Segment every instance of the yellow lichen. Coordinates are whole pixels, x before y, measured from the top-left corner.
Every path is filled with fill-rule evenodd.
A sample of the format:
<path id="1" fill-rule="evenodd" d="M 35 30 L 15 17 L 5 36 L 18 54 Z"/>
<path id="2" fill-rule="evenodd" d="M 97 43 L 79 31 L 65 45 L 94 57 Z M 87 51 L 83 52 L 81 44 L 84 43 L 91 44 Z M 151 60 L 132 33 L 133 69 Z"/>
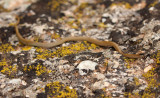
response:
<path id="1" fill-rule="evenodd" d="M 8 65 L 10 66 L 3 66 L 2 71 L 1 69 L 1 73 L 2 73 L 9 76 L 10 77 L 14 77 L 16 75 L 18 66 L 16 65 L 12 65 L 14 66 Z"/>
<path id="2" fill-rule="evenodd" d="M 26 46 L 22 47 L 23 52 L 24 51 L 27 51 L 31 49 L 33 47 L 29 46 Z"/>
<path id="3" fill-rule="evenodd" d="M 14 48 L 9 44 L 2 44 L 0 47 L 0 52 L 5 53 L 7 53 L 11 51 L 14 51 Z"/>
<path id="4" fill-rule="evenodd" d="M 57 11 L 61 10 L 60 9 L 60 6 L 68 1 L 66 0 L 50 0 L 52 1 L 48 2 L 48 7 L 50 8 L 52 12 Z"/>
<path id="5" fill-rule="evenodd" d="M 66 86 L 63 84 L 57 81 L 56 82 L 48 83 L 46 86 L 47 91 L 46 91 L 49 97 L 60 98 L 78 98 L 76 91 L 77 90 L 72 89 L 68 86 Z"/>
<path id="6" fill-rule="evenodd" d="M 36 52 L 39 54 L 37 54 L 35 59 L 44 59 L 44 60 L 49 57 L 52 57 L 53 56 L 52 51 L 44 48 L 38 47 L 36 47 Z"/>
<path id="7" fill-rule="evenodd" d="M 98 27 L 102 28 L 106 28 L 107 26 L 107 25 L 101 22 L 98 24 Z"/>
<path id="8" fill-rule="evenodd" d="M 116 2 L 118 3 L 113 3 L 109 6 L 111 7 L 116 6 L 123 6 L 127 9 L 133 8 L 132 7 L 129 3 L 125 2 Z"/>
<path id="9" fill-rule="evenodd" d="M 125 64 L 124 64 L 128 69 L 131 68 L 130 63 L 131 63 L 135 60 L 134 59 L 124 58 Z"/>
<path id="10" fill-rule="evenodd" d="M 67 21 L 67 23 L 70 27 L 74 29 L 78 29 L 80 27 L 80 23 L 79 19 L 75 20 L 71 20 Z"/>
<path id="11" fill-rule="evenodd" d="M 151 91 L 153 90 L 151 89 L 156 89 L 157 87 L 157 90 L 160 85 L 155 78 L 155 70 L 154 72 L 155 68 L 152 68 L 151 70 L 144 74 L 143 73 L 143 78 L 144 76 L 148 83 L 148 86 L 145 88 L 144 93 L 142 97 L 142 98 L 146 98 L 146 97 L 149 98 L 153 98 L 154 95 L 155 97 L 155 93 Z M 148 96 L 149 97 L 147 97 L 147 96 Z"/>
<path id="12" fill-rule="evenodd" d="M 56 33 L 54 33 L 51 37 L 52 39 L 56 39 L 60 38 L 60 35 Z"/>
<path id="13" fill-rule="evenodd" d="M 6 66 L 7 64 L 5 57 L 0 63 L 0 66 Z"/>
<path id="14" fill-rule="evenodd" d="M 147 7 L 153 7 L 160 2 L 157 0 L 156 0 Z"/>
<path id="15" fill-rule="evenodd" d="M 90 44 L 85 41 L 83 42 L 85 43 L 76 43 L 66 47 L 67 46 L 63 47 L 62 47 L 58 49 L 54 52 L 53 53 L 54 55 L 59 57 L 60 55 L 60 57 L 72 54 L 75 54 L 81 51 L 83 51 L 89 49 L 95 49 L 97 46 L 93 44 L 90 45 Z"/>
<path id="16" fill-rule="evenodd" d="M 134 82 L 136 86 L 139 86 L 140 84 L 139 79 L 135 77 L 134 78 Z"/>
<path id="17" fill-rule="evenodd" d="M 0 68 L 1 68 L 0 72 L 10 77 L 14 77 L 16 75 L 18 67 L 17 65 L 9 65 L 6 60 L 7 59 L 3 59 L 0 63 Z"/>
<path id="18" fill-rule="evenodd" d="M 35 72 L 37 76 L 38 76 L 51 73 L 52 72 L 54 71 L 48 69 L 44 66 L 43 66 L 40 64 L 36 65 L 37 66 L 34 65 L 24 66 L 23 70 L 26 72 L 36 71 Z"/>
<path id="19" fill-rule="evenodd" d="M 82 13 L 85 8 L 90 4 L 87 3 L 81 3 L 81 5 L 76 8 L 74 12 L 75 12 L 78 13 L 76 12 Z"/>

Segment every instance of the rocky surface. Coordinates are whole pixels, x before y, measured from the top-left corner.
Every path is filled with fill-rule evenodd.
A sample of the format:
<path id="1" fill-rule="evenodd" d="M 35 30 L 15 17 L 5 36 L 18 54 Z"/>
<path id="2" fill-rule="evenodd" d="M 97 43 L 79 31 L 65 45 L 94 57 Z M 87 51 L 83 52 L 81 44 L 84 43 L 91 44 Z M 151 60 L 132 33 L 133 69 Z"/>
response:
<path id="1" fill-rule="evenodd" d="M 158 0 L 1 0 L 0 3 L 0 96 L 8 98 L 44 98 L 51 97 L 58 98 L 56 97 L 77 98 L 106 98 L 111 97 L 116 98 L 133 97 L 142 98 L 160 98 L 160 45 L 159 47 L 160 41 L 160 1 Z M 69 42 L 63 43 L 63 44 L 49 49 L 38 47 L 24 45 L 20 43 L 15 33 L 13 25 L 16 21 L 16 16 L 20 17 L 20 22 L 18 26 L 21 34 L 24 38 L 36 41 L 49 43 L 70 36 L 86 36 L 101 40 L 107 40 L 116 42 L 125 53 L 133 53 L 131 54 L 141 53 L 144 57 L 136 59 L 130 59 L 125 57 L 120 54 L 112 47 L 101 47 L 85 41 Z"/>

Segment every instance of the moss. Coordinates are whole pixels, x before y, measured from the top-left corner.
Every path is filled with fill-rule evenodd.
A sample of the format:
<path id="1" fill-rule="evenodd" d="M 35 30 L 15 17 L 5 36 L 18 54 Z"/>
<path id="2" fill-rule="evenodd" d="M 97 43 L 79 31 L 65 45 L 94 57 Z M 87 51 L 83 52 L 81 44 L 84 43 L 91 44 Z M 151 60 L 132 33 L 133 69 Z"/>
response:
<path id="1" fill-rule="evenodd" d="M 2 44 L 0 47 L 0 52 L 5 53 L 7 53 L 11 51 L 14 51 L 14 49 L 11 45 L 7 43 L 8 44 Z"/>
<path id="2" fill-rule="evenodd" d="M 57 81 L 56 82 L 48 83 L 45 88 L 45 91 L 49 97 L 50 98 L 52 97 L 57 98 L 78 98 L 76 91 L 77 90 L 72 89 L 68 86 L 66 86 L 63 84 Z"/>

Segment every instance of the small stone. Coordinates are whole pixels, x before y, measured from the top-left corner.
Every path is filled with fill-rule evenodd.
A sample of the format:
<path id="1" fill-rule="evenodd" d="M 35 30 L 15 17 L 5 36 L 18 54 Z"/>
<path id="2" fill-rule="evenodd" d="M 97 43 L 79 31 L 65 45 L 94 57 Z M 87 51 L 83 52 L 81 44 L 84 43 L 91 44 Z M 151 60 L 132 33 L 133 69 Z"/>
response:
<path id="1" fill-rule="evenodd" d="M 27 84 L 23 79 L 21 83 L 23 84 L 21 85 L 27 85 Z"/>
<path id="2" fill-rule="evenodd" d="M 1 84 L 0 88 L 4 88 L 6 85 L 5 84 Z"/>
<path id="3" fill-rule="evenodd" d="M 95 72 L 94 74 L 93 72 L 93 77 L 98 79 L 98 80 L 106 78 L 105 77 L 105 75 L 101 73 L 97 72 Z"/>
<path id="4" fill-rule="evenodd" d="M 150 66 L 147 66 L 145 69 L 144 67 L 144 71 L 145 73 L 152 69 L 153 68 L 150 64 Z"/>
<path id="5" fill-rule="evenodd" d="M 99 81 L 97 82 L 95 82 L 92 86 L 93 89 L 101 89 L 109 86 L 111 84 L 109 82 Z"/>
<path id="6" fill-rule="evenodd" d="M 119 67 L 119 62 L 115 61 L 114 60 L 114 64 L 113 68 L 115 69 Z"/>
<path id="7" fill-rule="evenodd" d="M 93 70 L 91 71 L 95 70 L 96 65 L 99 65 L 97 63 L 89 60 L 85 60 L 87 61 L 82 61 L 77 67 L 79 70 L 79 74 L 82 75 L 86 75 L 87 73 L 82 70 L 87 70 L 88 73 L 89 70 Z"/>
<path id="8" fill-rule="evenodd" d="M 9 83 L 14 84 L 20 84 L 21 83 L 21 79 L 13 79 L 9 81 Z"/>

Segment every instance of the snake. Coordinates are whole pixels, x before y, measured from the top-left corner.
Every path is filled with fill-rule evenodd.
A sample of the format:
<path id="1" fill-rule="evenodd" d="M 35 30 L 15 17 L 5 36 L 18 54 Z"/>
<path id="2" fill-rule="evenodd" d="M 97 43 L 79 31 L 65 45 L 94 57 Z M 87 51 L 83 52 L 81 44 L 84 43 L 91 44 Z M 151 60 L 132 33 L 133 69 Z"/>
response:
<path id="1" fill-rule="evenodd" d="M 16 36 L 17 36 L 19 41 L 24 44 L 26 45 L 33 46 L 41 47 L 45 48 L 49 48 L 57 46 L 62 44 L 66 42 L 73 41 L 86 41 L 90 43 L 97 44 L 95 45 L 107 47 L 109 46 L 110 47 L 114 47 L 116 51 L 117 51 L 125 57 L 132 58 L 130 59 L 140 58 L 143 56 L 139 54 L 132 54 L 124 53 L 120 48 L 118 44 L 112 41 L 103 41 L 91 38 L 92 37 L 87 37 L 83 36 L 82 38 L 82 36 L 78 37 L 74 37 L 72 36 L 63 38 L 54 42 L 49 43 L 45 42 L 37 42 L 33 41 L 23 38 L 19 31 L 18 26 L 20 20 L 21 19 L 17 18 L 17 22 L 14 26 L 15 28 Z"/>

